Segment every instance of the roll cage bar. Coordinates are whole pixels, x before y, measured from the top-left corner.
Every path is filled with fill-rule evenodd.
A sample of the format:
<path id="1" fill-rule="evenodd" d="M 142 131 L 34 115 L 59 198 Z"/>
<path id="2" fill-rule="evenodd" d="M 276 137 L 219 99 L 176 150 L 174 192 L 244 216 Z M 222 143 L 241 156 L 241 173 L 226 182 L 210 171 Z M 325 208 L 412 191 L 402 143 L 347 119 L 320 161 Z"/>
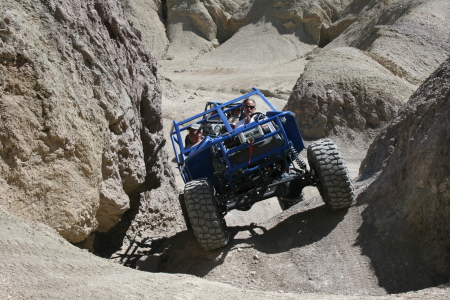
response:
<path id="1" fill-rule="evenodd" d="M 243 131 L 249 128 L 238 129 L 234 130 L 228 122 L 227 113 L 231 113 L 232 110 L 237 107 L 242 107 L 241 101 L 254 95 L 259 96 L 272 111 L 278 111 L 264 96 L 258 89 L 252 87 L 252 92 L 239 97 L 224 103 L 211 101 L 206 104 L 205 111 L 194 116 L 179 122 L 173 121 L 171 132 L 170 134 L 175 155 L 178 165 L 183 165 L 187 156 L 196 149 L 201 148 L 200 146 L 205 144 L 209 141 L 206 137 L 199 145 L 185 150 L 183 140 L 181 133 L 189 128 L 193 124 L 203 124 L 211 119 L 219 117 L 221 122 L 224 124 L 227 134 L 229 134 Z M 202 119 L 198 121 L 193 121 L 200 118 Z M 214 114 L 210 114 L 215 111 L 217 112 Z M 207 109 L 209 105 L 211 108 Z M 178 150 L 176 146 L 176 145 L 178 145 Z"/>

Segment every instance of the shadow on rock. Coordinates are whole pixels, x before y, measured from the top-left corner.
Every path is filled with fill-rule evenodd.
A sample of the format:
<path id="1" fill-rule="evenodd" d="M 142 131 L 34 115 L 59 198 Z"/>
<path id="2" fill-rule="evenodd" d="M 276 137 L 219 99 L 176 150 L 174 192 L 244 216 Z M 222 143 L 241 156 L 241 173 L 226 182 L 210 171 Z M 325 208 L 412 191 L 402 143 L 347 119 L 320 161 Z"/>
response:
<path id="1" fill-rule="evenodd" d="M 343 219 L 348 210 L 335 211 L 331 211 L 323 205 L 307 211 L 303 211 L 290 216 L 271 229 L 267 229 L 261 226 L 254 224 L 247 226 L 241 226 L 229 227 L 230 237 L 230 242 L 226 247 L 212 251 L 205 251 L 197 242 L 192 232 L 188 231 L 181 232 L 169 239 L 164 243 L 161 258 L 161 265 L 158 270 L 168 273 L 184 273 L 202 277 L 206 275 L 213 269 L 219 265 L 223 264 L 228 253 L 237 248 L 252 248 L 264 253 L 270 254 L 286 252 L 294 248 L 298 248 L 311 244 L 320 240 L 329 234 Z M 239 233 L 249 234 L 249 238 L 235 238 Z"/>
<path id="2" fill-rule="evenodd" d="M 358 231 L 359 235 L 355 244 L 361 247 L 363 254 L 370 258 L 380 285 L 390 294 L 412 291 L 436 286 L 448 282 L 449 278 L 447 273 L 450 260 L 450 250 L 444 248 L 436 242 L 429 241 L 427 237 L 410 230 L 405 225 L 404 220 L 399 219 L 400 211 L 389 209 L 383 201 L 374 201 L 367 203 L 367 199 L 374 199 L 372 189 L 368 189 L 359 195 L 357 199 L 357 205 L 368 205 L 362 214 L 363 222 Z M 371 185 L 377 185 L 377 180 Z M 375 192 L 378 187 L 374 186 Z"/>

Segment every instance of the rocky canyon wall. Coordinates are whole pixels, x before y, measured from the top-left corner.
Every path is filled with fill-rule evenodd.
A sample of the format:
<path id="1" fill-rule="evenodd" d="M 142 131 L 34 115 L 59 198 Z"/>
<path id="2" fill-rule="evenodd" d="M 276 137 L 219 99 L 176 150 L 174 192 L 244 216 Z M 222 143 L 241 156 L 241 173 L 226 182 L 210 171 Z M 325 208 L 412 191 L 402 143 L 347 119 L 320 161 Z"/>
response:
<path id="1" fill-rule="evenodd" d="M 370 257 L 377 272 L 381 286 L 385 286 L 389 292 L 399 292 L 413 288 L 417 289 L 448 282 L 450 275 L 449 263 L 450 235 L 450 162 L 448 158 L 450 154 L 450 65 L 450 58 L 436 70 L 412 96 L 405 107 L 401 109 L 397 117 L 381 132 L 370 146 L 366 157 L 361 164 L 359 181 L 371 180 L 364 192 L 359 195 L 357 204 L 365 208 L 363 215 L 364 223 L 360 230 L 359 244 L 363 247 L 364 253 Z M 407 274 L 417 274 L 412 280 Z"/>
<path id="2" fill-rule="evenodd" d="M 161 92 L 155 59 L 141 41 L 141 34 L 131 26 L 124 16 L 122 4 L 117 0 L 95 1 L 22 0 L 18 1 L 5 0 L 1 3 L 0 20 L 0 204 L 26 218 L 43 222 L 55 228 L 63 237 L 72 242 L 80 242 L 96 231 L 105 232 L 118 223 L 124 213 L 132 207 L 142 209 L 137 214 L 140 220 L 152 218 L 142 216 L 155 205 L 176 199 L 176 193 L 171 183 L 172 177 L 163 148 L 164 142 L 160 107 Z M 174 216 L 165 217 L 164 207 L 152 210 L 157 219 L 173 222 Z"/>

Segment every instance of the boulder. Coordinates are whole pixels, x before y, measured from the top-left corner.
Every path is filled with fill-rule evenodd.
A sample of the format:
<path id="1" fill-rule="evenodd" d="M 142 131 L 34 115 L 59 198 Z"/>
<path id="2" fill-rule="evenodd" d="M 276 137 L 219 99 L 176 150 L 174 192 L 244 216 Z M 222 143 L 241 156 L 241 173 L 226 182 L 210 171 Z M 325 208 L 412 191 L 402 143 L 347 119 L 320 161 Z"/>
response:
<path id="1" fill-rule="evenodd" d="M 408 82 L 394 75 L 364 52 L 355 48 L 343 47 L 321 52 L 307 64 L 305 70 L 298 80 L 284 109 L 294 112 L 302 134 L 307 139 L 318 139 L 333 134 L 341 135 L 350 130 L 361 132 L 379 127 L 392 119 L 403 102 L 404 96 L 413 93 L 414 86 Z"/>

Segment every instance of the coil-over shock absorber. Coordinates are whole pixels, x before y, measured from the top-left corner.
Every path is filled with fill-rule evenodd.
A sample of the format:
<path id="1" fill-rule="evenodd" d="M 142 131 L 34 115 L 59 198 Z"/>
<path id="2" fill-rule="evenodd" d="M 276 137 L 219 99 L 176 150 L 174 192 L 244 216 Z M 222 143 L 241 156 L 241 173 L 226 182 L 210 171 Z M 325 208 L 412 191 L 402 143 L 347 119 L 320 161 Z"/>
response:
<path id="1" fill-rule="evenodd" d="M 301 157 L 300 157 L 298 152 L 292 144 L 290 148 L 292 160 L 296 162 L 298 165 L 300 169 L 306 170 L 306 164 Z"/>

